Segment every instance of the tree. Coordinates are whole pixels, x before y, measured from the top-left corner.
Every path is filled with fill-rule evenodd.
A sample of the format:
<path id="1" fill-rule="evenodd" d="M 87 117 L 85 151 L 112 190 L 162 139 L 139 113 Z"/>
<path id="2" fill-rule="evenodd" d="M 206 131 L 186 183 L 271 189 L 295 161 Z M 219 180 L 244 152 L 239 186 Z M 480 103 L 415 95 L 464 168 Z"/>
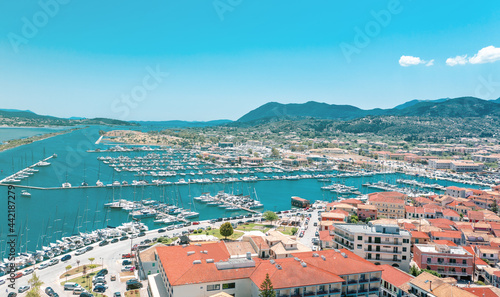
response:
<path id="1" fill-rule="evenodd" d="M 227 223 L 222 224 L 219 231 L 221 235 L 225 237 L 226 240 L 227 238 L 227 237 L 232 235 L 234 232 L 233 228 L 230 222 L 225 222 Z"/>
<path id="2" fill-rule="evenodd" d="M 358 216 L 354 215 L 352 215 L 349 219 L 351 223 L 357 224 L 359 221 L 359 220 Z"/>
<path id="3" fill-rule="evenodd" d="M 496 202 L 496 200 L 495 198 L 491 207 L 491 211 L 495 213 L 496 215 L 498 211 L 498 206 Z"/>
<path id="4" fill-rule="evenodd" d="M 297 233 L 298 229 L 299 228 L 293 227 L 292 226 L 291 233 L 293 235 L 295 235 Z"/>
<path id="5" fill-rule="evenodd" d="M 28 284 L 29 284 L 31 288 L 28 292 L 26 296 L 29 297 L 40 297 L 40 288 L 43 284 L 43 283 L 38 277 L 34 271 L 33 274 L 30 280 L 28 280 Z"/>
<path id="6" fill-rule="evenodd" d="M 275 292 L 271 281 L 268 273 L 266 273 L 266 277 L 265 279 L 260 286 L 260 292 L 259 296 L 262 297 L 276 297 L 276 292 Z"/>
<path id="7" fill-rule="evenodd" d="M 88 259 L 90 261 L 91 265 L 90 265 L 91 267 L 94 260 L 95 262 L 95 258 L 92 257 Z"/>
<path id="8" fill-rule="evenodd" d="M 65 274 L 66 278 L 66 282 L 67 281 L 67 277 L 71 275 L 67 273 L 72 267 L 73 266 L 69 265 L 65 267 L 66 271 L 66 276 Z"/>
<path id="9" fill-rule="evenodd" d="M 417 276 L 421 273 L 420 272 L 417 266 L 416 265 L 412 265 L 410 268 L 410 269 L 409 273 L 414 276 L 416 277 Z"/>
<path id="10" fill-rule="evenodd" d="M 271 221 L 271 224 L 273 224 L 273 221 L 278 220 L 279 218 L 277 214 L 272 211 L 266 211 L 265 213 L 264 211 L 263 217 L 265 220 L 270 221 Z"/>
<path id="11" fill-rule="evenodd" d="M 273 147 L 271 151 L 271 157 L 276 158 L 278 158 L 280 155 L 279 151 L 277 151 L 279 150 Z"/>
<path id="12" fill-rule="evenodd" d="M 77 271 L 79 271 L 79 268 L 80 260 L 76 260 L 77 264 L 78 268 L 77 266 Z"/>

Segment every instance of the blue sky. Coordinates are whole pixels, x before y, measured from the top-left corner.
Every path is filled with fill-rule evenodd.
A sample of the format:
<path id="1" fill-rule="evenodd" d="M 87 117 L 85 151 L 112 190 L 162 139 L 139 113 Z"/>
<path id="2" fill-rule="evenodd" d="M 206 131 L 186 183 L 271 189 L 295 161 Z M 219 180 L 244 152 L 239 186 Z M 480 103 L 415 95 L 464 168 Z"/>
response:
<path id="1" fill-rule="evenodd" d="M 302 1 L 225 0 L 97 1 L 43 0 L 37 1 L 1 1 L 0 6 L 0 108 L 30 109 L 38 113 L 64 117 L 74 116 L 118 118 L 128 120 L 195 120 L 234 119 L 267 102 L 298 103 L 312 100 L 336 104 L 349 104 L 364 108 L 389 108 L 412 99 L 431 99 L 472 95 L 487 99 L 500 98 L 500 3 L 496 1 L 334 1 L 320 0 Z"/>

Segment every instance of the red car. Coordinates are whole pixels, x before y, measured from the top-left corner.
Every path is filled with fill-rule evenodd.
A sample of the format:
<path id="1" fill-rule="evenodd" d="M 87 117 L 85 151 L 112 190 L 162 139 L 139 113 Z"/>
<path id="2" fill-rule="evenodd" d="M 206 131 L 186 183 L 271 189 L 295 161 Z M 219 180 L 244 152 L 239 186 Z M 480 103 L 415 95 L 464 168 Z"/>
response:
<path id="1" fill-rule="evenodd" d="M 23 274 L 24 273 L 21 272 L 17 273 L 14 277 L 14 279 L 17 279 L 23 276 Z"/>
<path id="2" fill-rule="evenodd" d="M 192 225 L 199 225 L 201 223 L 199 222 L 193 222 Z"/>
<path id="3" fill-rule="evenodd" d="M 129 253 L 130 254 L 122 254 L 122 259 L 127 258 L 132 258 L 133 256 L 133 255 Z"/>

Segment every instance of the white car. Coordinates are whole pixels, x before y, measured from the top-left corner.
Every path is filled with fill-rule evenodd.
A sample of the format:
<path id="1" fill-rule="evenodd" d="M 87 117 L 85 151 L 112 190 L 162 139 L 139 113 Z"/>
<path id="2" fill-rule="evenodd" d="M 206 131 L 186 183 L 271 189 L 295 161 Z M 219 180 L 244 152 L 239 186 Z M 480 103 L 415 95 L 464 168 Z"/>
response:
<path id="1" fill-rule="evenodd" d="M 135 267 L 131 266 L 126 266 L 122 268 L 121 271 L 130 271 Z"/>
<path id="2" fill-rule="evenodd" d="M 105 281 L 105 277 L 103 276 L 98 276 L 94 277 L 94 278 L 92 282 L 94 283 L 94 284 L 99 282 L 103 282 Z"/>
<path id="3" fill-rule="evenodd" d="M 24 269 L 23 274 L 26 275 L 30 274 L 34 272 L 34 269 L 32 268 L 30 268 L 25 270 Z"/>
<path id="4" fill-rule="evenodd" d="M 5 280 L 4 279 L 0 279 L 0 285 L 4 284 L 5 282 Z"/>
<path id="5" fill-rule="evenodd" d="M 75 252 L 75 255 L 80 255 L 85 253 L 86 251 L 86 249 L 84 248 L 82 249 L 80 249 Z"/>
<path id="6" fill-rule="evenodd" d="M 130 237 L 130 239 L 134 239 L 138 237 L 138 235 L 136 234 L 132 234 Z"/>
<path id="7" fill-rule="evenodd" d="M 48 263 L 43 263 L 39 265 L 38 268 L 39 270 L 47 268 L 49 265 Z"/>

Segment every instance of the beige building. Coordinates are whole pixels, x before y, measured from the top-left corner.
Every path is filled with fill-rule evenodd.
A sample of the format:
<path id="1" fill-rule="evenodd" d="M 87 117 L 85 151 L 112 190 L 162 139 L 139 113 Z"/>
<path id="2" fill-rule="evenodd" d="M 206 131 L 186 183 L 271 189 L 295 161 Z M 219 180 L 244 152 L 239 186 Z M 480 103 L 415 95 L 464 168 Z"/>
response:
<path id="1" fill-rule="evenodd" d="M 368 195 L 369 204 L 377 207 L 378 217 L 393 219 L 405 219 L 405 201 L 407 197 L 406 195 L 398 192 L 376 192 Z"/>

